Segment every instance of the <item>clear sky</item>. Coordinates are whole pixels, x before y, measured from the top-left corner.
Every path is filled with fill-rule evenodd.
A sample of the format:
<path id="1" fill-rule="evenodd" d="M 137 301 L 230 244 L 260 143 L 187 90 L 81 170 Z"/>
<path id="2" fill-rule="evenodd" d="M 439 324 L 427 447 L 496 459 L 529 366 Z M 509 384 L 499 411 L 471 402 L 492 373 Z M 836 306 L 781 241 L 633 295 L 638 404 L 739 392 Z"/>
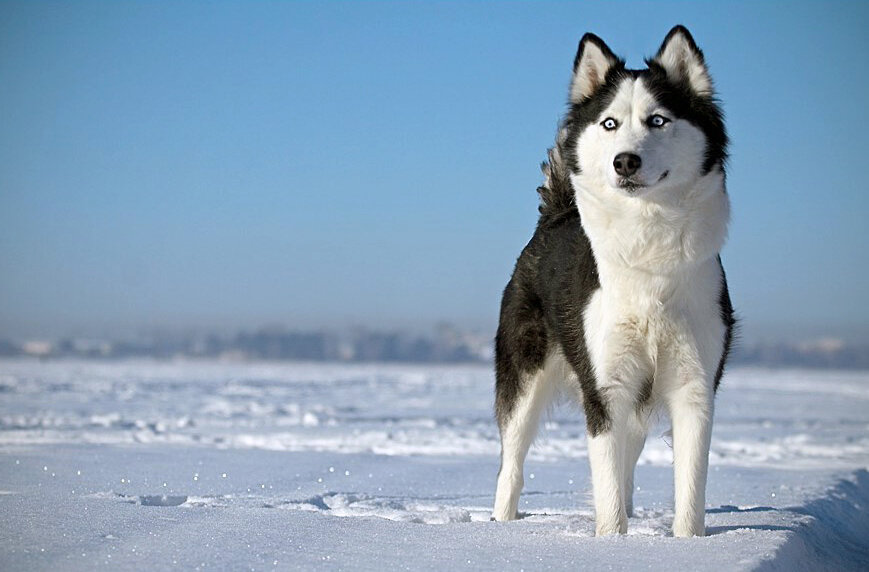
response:
<path id="1" fill-rule="evenodd" d="M 635 68 L 656 50 L 672 24 L 686 24 L 704 50 L 727 115 L 732 144 L 728 177 L 733 206 L 731 239 L 722 254 L 746 337 L 869 336 L 869 184 L 864 180 L 869 151 L 869 2 L 784 2 L 380 3 L 174 2 L 0 2 L 0 337 L 112 334 L 146 328 L 248 328 L 277 322 L 293 328 L 367 326 L 424 328 L 439 320 L 481 329 L 494 329 L 501 291 L 536 221 L 538 170 L 563 109 L 576 45 L 583 32 L 594 31 Z"/>

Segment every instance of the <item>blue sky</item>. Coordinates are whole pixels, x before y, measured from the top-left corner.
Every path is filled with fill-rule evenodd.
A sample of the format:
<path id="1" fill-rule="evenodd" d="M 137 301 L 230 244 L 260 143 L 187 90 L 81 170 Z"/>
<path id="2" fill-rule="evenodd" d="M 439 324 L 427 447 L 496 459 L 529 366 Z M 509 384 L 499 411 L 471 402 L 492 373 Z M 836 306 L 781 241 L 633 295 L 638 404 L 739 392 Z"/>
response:
<path id="1" fill-rule="evenodd" d="M 869 339 L 868 189 L 860 172 L 869 151 L 869 3 L 773 2 L 393 3 L 183 2 L 0 2 L 0 337 L 94 335 L 158 328 L 246 328 L 275 323 L 301 328 L 350 326 L 424 328 L 440 320 L 478 329 L 494 329 L 501 290 L 535 224 L 540 162 L 551 144 L 564 102 L 577 41 L 586 30 L 596 32 L 634 67 L 653 54 L 672 24 L 686 24 L 704 50 L 727 114 L 732 143 L 728 180 L 733 206 L 731 238 L 722 255 L 747 339 L 839 335 Z"/>

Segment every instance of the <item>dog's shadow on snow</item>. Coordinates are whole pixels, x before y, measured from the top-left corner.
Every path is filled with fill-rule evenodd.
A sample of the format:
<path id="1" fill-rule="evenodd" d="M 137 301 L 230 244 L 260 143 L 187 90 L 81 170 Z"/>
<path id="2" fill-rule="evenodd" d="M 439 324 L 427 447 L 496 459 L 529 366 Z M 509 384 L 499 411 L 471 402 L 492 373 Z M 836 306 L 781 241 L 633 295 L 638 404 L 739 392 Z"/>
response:
<path id="1" fill-rule="evenodd" d="M 773 507 L 765 506 L 742 508 L 732 505 L 723 505 L 718 508 L 706 509 L 706 514 L 736 513 L 764 512 L 771 511 L 775 511 L 780 510 Z"/>
<path id="2" fill-rule="evenodd" d="M 755 525 L 746 524 L 744 525 L 708 526 L 706 529 L 707 536 L 712 536 L 729 532 L 749 530 L 778 531 L 792 531 L 796 528 L 789 526 L 759 524 Z M 766 506 L 749 507 L 743 508 L 732 505 L 723 505 L 720 507 L 706 510 L 706 514 L 756 513 L 759 512 L 776 512 L 780 510 L 774 507 Z"/>

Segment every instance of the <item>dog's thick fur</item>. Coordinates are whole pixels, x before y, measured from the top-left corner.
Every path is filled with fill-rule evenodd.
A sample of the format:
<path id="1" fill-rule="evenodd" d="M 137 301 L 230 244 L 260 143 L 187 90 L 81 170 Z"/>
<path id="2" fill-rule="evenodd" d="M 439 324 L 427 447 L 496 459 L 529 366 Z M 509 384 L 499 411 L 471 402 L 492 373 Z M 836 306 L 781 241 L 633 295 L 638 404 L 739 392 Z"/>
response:
<path id="1" fill-rule="evenodd" d="M 629 70 L 598 37 L 586 33 L 579 45 L 569 97 L 570 107 L 544 169 L 539 222 L 534 236 L 522 252 L 503 295 L 496 345 L 496 414 L 501 434 L 502 448 L 493 519 L 515 520 L 523 478 L 523 464 L 543 411 L 557 392 L 566 392 L 582 403 L 586 417 L 597 534 L 625 533 L 632 506 L 634 468 L 645 441 L 650 415 L 658 407 L 666 408 L 672 422 L 675 481 L 675 536 L 703 536 L 705 492 L 714 398 L 731 344 L 734 317 L 719 254 L 726 238 L 730 202 L 725 187 L 726 132 L 702 53 L 685 27 L 677 26 L 668 34 L 656 56 L 641 70 Z"/>

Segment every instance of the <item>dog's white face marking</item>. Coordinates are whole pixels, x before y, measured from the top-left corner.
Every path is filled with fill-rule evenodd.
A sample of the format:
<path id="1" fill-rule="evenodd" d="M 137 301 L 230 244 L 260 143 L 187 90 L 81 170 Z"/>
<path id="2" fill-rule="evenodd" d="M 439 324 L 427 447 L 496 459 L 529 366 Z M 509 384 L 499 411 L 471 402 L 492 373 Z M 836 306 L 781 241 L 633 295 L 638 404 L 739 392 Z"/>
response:
<path id="1" fill-rule="evenodd" d="M 574 180 L 586 188 L 600 188 L 604 185 L 623 195 L 636 197 L 651 192 L 664 193 L 669 189 L 693 184 L 701 176 L 707 142 L 703 132 L 691 123 L 677 117 L 670 111 L 659 104 L 642 79 L 625 78 L 619 87 L 612 102 L 595 122 L 583 130 L 577 143 L 580 172 Z M 618 161 L 629 161 L 631 166 L 617 168 Z"/>

